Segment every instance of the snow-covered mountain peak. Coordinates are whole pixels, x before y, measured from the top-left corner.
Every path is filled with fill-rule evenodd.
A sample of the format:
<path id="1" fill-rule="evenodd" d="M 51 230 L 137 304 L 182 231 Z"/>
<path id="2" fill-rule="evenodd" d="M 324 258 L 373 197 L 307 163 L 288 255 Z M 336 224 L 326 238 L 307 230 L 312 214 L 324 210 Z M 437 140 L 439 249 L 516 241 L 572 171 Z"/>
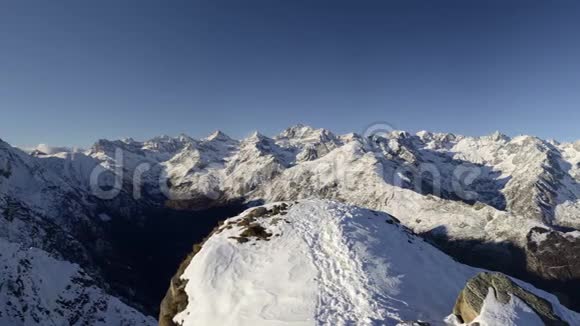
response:
<path id="1" fill-rule="evenodd" d="M 242 140 L 242 142 L 249 141 L 247 142 L 252 142 L 261 141 L 265 139 L 271 139 L 258 131 L 255 131 L 251 133 L 246 139 Z"/>
<path id="2" fill-rule="evenodd" d="M 537 137 L 528 135 L 519 135 L 511 139 L 511 143 L 521 145 L 540 144 L 544 142 L 543 140 Z"/>
<path id="3" fill-rule="evenodd" d="M 287 128 L 280 133 L 276 138 L 292 138 L 299 137 L 304 134 L 314 131 L 314 128 L 310 126 L 302 124 L 297 124 L 295 125 Z"/>
<path id="4" fill-rule="evenodd" d="M 181 135 L 177 137 L 163 136 L 156 137 L 141 144 L 141 149 L 162 152 L 170 153 L 174 154 L 177 153 L 186 147 L 196 143 L 195 139 L 185 136 Z"/>
<path id="5" fill-rule="evenodd" d="M 299 124 L 285 130 L 274 138 L 276 143 L 281 147 L 290 149 L 294 154 L 294 161 L 298 162 L 311 161 L 320 158 L 343 144 L 343 140 L 335 135 L 327 129 L 315 129 L 309 126 Z"/>
<path id="6" fill-rule="evenodd" d="M 344 143 L 355 141 L 362 141 L 362 137 L 359 134 L 352 132 L 350 133 L 349 133 L 339 136 L 340 141 Z"/>
<path id="7" fill-rule="evenodd" d="M 347 325 L 396 324 L 403 321 L 420 320 L 439 325 L 450 312 L 457 294 L 465 283 L 478 270 L 457 263 L 414 235 L 389 215 L 328 201 L 309 200 L 296 203 L 279 203 L 251 209 L 237 217 L 229 219 L 217 232 L 204 243 L 181 277 L 188 284 L 184 287 L 188 297 L 188 306 L 173 319 L 180 325 L 269 325 L 273 322 L 279 325 Z M 433 293 L 437 293 L 437 300 L 433 300 Z"/>
<path id="8" fill-rule="evenodd" d="M 508 142 L 512 139 L 510 137 L 504 134 L 499 131 L 496 131 L 491 134 L 487 136 L 484 136 L 483 138 L 491 141 L 495 141 L 499 142 L 500 141 L 504 142 Z"/>
<path id="9" fill-rule="evenodd" d="M 416 134 L 419 138 L 425 141 L 431 140 L 433 137 L 433 133 L 425 130 L 420 130 L 422 131 L 418 131 Z"/>
<path id="10" fill-rule="evenodd" d="M 137 142 L 134 138 L 130 137 L 124 137 L 119 140 L 125 143 L 128 144 L 138 143 Z M 162 135 L 157 137 L 156 137 L 153 139 L 159 138 L 160 140 L 163 139 L 169 136 Z"/>
<path id="11" fill-rule="evenodd" d="M 182 308 L 172 312 L 168 309 L 161 312 L 162 322 L 172 320 L 179 326 L 206 325 L 421 325 L 443 326 L 452 310 L 457 297 L 469 279 L 478 274 L 481 270 L 458 263 L 415 235 L 395 218 L 387 214 L 325 200 L 305 200 L 294 202 L 275 203 L 250 209 L 236 217 L 230 218 L 203 243 L 175 277 L 162 307 L 173 307 L 178 297 Z M 560 306 L 554 297 L 526 285 L 530 292 L 540 293 L 556 306 L 569 321 L 578 321 L 578 315 Z"/>
<path id="12" fill-rule="evenodd" d="M 226 134 L 220 130 L 217 130 L 202 140 L 207 141 L 229 141 L 233 140 Z"/>
<path id="13" fill-rule="evenodd" d="M 313 128 L 313 127 L 301 124 L 299 124 L 286 129 L 274 138 L 279 141 L 287 140 L 291 141 L 314 142 L 320 142 L 331 141 L 336 139 L 336 137 L 333 133 L 326 129 L 321 128 L 317 129 Z"/>
<path id="14" fill-rule="evenodd" d="M 140 147 L 141 143 L 135 141 L 131 142 L 126 142 L 122 140 L 117 140 L 99 139 L 89 148 L 88 153 L 114 153 L 114 150 L 117 148 L 130 151 L 137 151 Z"/>
<path id="15" fill-rule="evenodd" d="M 39 144 L 34 148 L 32 152 L 40 153 L 44 153 L 46 155 L 51 155 L 60 153 L 64 153 L 76 151 L 80 151 L 77 149 L 60 146 L 52 146 L 45 144 Z"/>
<path id="16" fill-rule="evenodd" d="M 378 134 L 378 136 L 381 136 L 388 139 L 405 139 L 410 137 L 411 135 L 409 132 L 401 130 L 393 130 L 385 134 Z"/>
<path id="17" fill-rule="evenodd" d="M 416 133 L 415 135 L 424 143 L 435 142 L 442 144 L 447 143 L 456 142 L 465 137 L 454 134 L 452 133 L 432 132 L 423 130 Z"/>
<path id="18" fill-rule="evenodd" d="M 177 137 L 178 140 L 182 142 L 195 142 L 195 140 L 191 137 L 188 135 L 184 133 L 180 133 Z"/>

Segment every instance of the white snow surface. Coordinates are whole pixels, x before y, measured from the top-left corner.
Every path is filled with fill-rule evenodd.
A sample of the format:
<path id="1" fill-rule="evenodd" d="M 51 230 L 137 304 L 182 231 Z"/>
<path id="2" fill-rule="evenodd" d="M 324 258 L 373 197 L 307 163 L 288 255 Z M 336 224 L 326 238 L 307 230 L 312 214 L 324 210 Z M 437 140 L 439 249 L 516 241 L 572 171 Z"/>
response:
<path id="1" fill-rule="evenodd" d="M 239 228 L 226 229 L 208 239 L 181 277 L 188 280 L 186 291 L 189 297 L 189 305 L 174 319 L 184 326 L 198 325 L 395 325 L 403 321 L 416 320 L 428 321 L 434 325 L 441 325 L 452 308 L 457 295 L 470 277 L 477 273 L 478 269 L 459 264 L 419 238 L 398 223 L 389 224 L 390 215 L 323 200 L 306 200 L 292 206 L 286 215 L 280 217 L 287 221 L 271 225 L 267 218 L 260 223 L 274 235 L 270 241 L 255 241 L 240 243 L 230 237 L 240 234 Z M 225 223 L 233 225 L 240 217 L 235 217 Z"/>
<path id="2" fill-rule="evenodd" d="M 518 298 L 512 295 L 509 304 L 501 304 L 495 297 L 493 289 L 490 289 L 484 301 L 481 313 L 473 322 L 478 322 L 483 326 L 515 326 L 519 325 L 532 326 L 543 326 L 544 324 L 537 314 L 528 306 Z"/>
<path id="3" fill-rule="evenodd" d="M 180 277 L 187 281 L 188 306 L 175 317 L 174 321 L 183 326 L 204 325 L 393 325 L 413 325 L 414 321 L 428 322 L 432 325 L 457 325 L 449 315 L 460 292 L 468 280 L 482 270 L 458 263 L 418 237 L 387 214 L 326 200 L 312 199 L 290 204 L 287 214 L 261 218 L 256 221 L 273 235 L 269 241 L 253 239 L 243 244 L 232 238 L 240 235 L 241 229 L 236 224 L 254 209 L 226 221 L 221 230 L 210 237 Z M 515 297 L 507 306 L 498 303 L 492 293 L 487 299 L 478 320 L 484 325 L 524 326 L 543 325 L 535 313 Z M 572 325 L 580 322 L 579 315 L 561 306 L 555 297 L 528 284 L 514 279 L 519 285 L 551 302 L 557 314 Z M 276 204 L 265 205 L 270 208 Z"/>
<path id="4" fill-rule="evenodd" d="M 153 318 L 145 316 L 136 310 L 128 306 L 116 298 L 105 293 L 78 265 L 56 259 L 40 249 L 23 247 L 19 244 L 8 242 L 0 238 L 0 307 L 0 326 L 51 326 L 74 325 L 131 326 L 152 326 L 158 324 Z"/>

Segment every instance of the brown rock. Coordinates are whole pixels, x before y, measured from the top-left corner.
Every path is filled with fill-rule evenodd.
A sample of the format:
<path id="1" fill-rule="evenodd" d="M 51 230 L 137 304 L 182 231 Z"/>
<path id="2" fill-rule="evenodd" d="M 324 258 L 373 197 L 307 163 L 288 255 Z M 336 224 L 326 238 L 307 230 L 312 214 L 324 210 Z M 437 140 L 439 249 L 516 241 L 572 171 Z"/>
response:
<path id="1" fill-rule="evenodd" d="M 551 303 L 544 299 L 522 288 L 505 275 L 500 273 L 484 272 L 486 273 L 480 273 L 468 281 L 465 287 L 459 295 L 452 313 L 465 323 L 470 323 L 480 314 L 484 301 L 487 296 L 490 289 L 493 291 L 496 298 L 500 303 L 507 304 L 511 300 L 511 296 L 515 296 L 521 300 L 527 305 L 541 318 L 545 325 L 550 326 L 567 326 L 568 324 L 555 314 Z"/>

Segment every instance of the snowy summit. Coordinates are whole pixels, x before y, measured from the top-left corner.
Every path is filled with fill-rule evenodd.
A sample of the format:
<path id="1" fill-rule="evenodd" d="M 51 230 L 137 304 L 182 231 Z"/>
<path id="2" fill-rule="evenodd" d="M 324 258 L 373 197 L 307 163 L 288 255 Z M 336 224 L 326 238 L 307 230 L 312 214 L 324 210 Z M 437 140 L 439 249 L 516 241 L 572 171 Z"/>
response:
<path id="1" fill-rule="evenodd" d="M 469 279 L 481 270 L 458 263 L 415 235 L 390 215 L 329 201 L 307 200 L 294 203 L 279 203 L 250 209 L 238 216 L 228 220 L 202 245 L 201 249 L 191 260 L 181 275 L 177 275 L 183 283 L 187 299 L 187 307 L 172 318 L 176 325 L 188 326 L 199 325 L 455 325 L 460 325 L 450 314 L 458 295 Z M 514 307 L 521 308 L 520 300 L 507 305 L 495 304 L 489 298 L 483 312 L 489 315 L 492 308 L 509 316 Z M 541 293 L 569 319 L 570 325 L 580 322 L 577 315 L 560 306 L 554 296 Z M 484 325 L 493 318 L 485 315 L 477 319 Z M 165 302 L 172 300 L 170 292 Z M 542 292 L 525 285 L 534 292 Z M 503 326 L 524 324 L 508 323 Z"/>

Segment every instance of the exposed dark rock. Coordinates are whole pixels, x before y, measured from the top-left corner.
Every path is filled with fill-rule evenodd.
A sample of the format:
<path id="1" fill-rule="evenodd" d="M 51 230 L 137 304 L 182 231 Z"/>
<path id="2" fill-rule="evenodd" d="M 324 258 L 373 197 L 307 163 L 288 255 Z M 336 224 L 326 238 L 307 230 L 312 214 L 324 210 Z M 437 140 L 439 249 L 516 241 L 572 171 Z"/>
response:
<path id="1" fill-rule="evenodd" d="M 268 210 L 264 207 L 259 207 L 250 211 L 246 216 L 247 217 L 261 217 L 267 214 L 268 212 Z"/>
<path id="2" fill-rule="evenodd" d="M 580 279 L 580 239 L 562 232 L 554 231 L 538 227 L 534 227 L 527 235 L 526 251 L 527 265 L 528 269 L 539 277 L 546 280 L 556 280 L 563 281 Z"/>
<path id="3" fill-rule="evenodd" d="M 203 245 L 211 236 L 219 231 L 219 227 L 216 227 L 201 243 L 195 244 L 194 243 L 192 252 L 182 261 L 175 275 L 171 278 L 169 288 L 160 305 L 159 322 L 159 326 L 179 326 L 172 319 L 180 312 L 186 309 L 188 302 L 188 297 L 184 287 L 187 285 L 187 281 L 181 279 L 181 277 L 191 262 L 195 255 L 201 251 L 203 247 Z"/>
<path id="4" fill-rule="evenodd" d="M 285 203 L 281 204 L 272 206 L 270 209 L 263 207 L 258 207 L 252 210 L 245 215 L 245 219 L 246 218 L 271 217 L 271 216 L 280 215 L 285 215 L 287 212 L 288 207 L 289 209 L 289 205 Z"/>
<path id="5" fill-rule="evenodd" d="M 576 241 L 570 236 L 566 236 L 566 233 L 551 231 L 541 228 L 533 228 L 527 238 L 531 239 L 531 232 L 539 233 L 545 231 L 553 234 L 554 239 L 560 238 L 560 240 L 544 248 L 545 244 L 539 246 L 531 240 L 524 248 L 509 242 L 486 242 L 475 240 L 467 240 L 451 239 L 447 236 L 445 228 L 441 227 L 421 234 L 423 238 L 460 262 L 468 265 L 504 273 L 530 283 L 539 288 L 556 295 L 562 304 L 573 310 L 580 311 L 580 264 L 574 254 L 574 249 L 565 249 L 561 246 L 570 246 L 570 241 Z M 558 268 L 564 271 L 557 272 Z M 556 237 L 556 234 L 564 238 Z"/>
<path id="6" fill-rule="evenodd" d="M 265 228 L 258 224 L 253 224 L 249 226 L 239 235 L 243 237 L 247 238 L 254 237 L 258 239 L 266 239 L 272 236 L 272 234 L 267 232 Z"/>
<path id="7" fill-rule="evenodd" d="M 530 230 L 527 236 L 527 242 L 524 250 L 526 261 L 527 273 L 533 277 L 529 280 L 534 284 L 551 292 L 557 296 L 561 303 L 572 309 L 580 311 L 580 239 L 568 233 L 537 227 Z"/>
<path id="8" fill-rule="evenodd" d="M 162 301 L 160 307 L 159 326 L 177 326 L 177 324 L 173 322 L 173 318 L 187 307 L 188 301 L 188 297 L 185 291 L 185 287 L 187 283 L 185 280 L 179 279 L 197 252 L 195 250 L 197 249 L 201 250 L 201 246 L 196 248 L 194 245 L 194 250 L 180 265 L 175 275 L 170 281 L 170 285 L 165 297 Z"/>
<path id="9" fill-rule="evenodd" d="M 453 314 L 459 318 L 463 323 L 469 323 L 475 319 L 481 312 L 485 298 L 490 290 L 494 291 L 495 298 L 502 304 L 506 304 L 510 302 L 512 296 L 517 297 L 532 309 L 547 326 L 566 326 L 569 324 L 563 321 L 553 310 L 551 303 L 544 299 L 522 288 L 505 275 L 500 273 L 484 272 L 486 273 L 480 273 L 468 281 L 465 287 L 460 293 L 453 309 Z"/>

